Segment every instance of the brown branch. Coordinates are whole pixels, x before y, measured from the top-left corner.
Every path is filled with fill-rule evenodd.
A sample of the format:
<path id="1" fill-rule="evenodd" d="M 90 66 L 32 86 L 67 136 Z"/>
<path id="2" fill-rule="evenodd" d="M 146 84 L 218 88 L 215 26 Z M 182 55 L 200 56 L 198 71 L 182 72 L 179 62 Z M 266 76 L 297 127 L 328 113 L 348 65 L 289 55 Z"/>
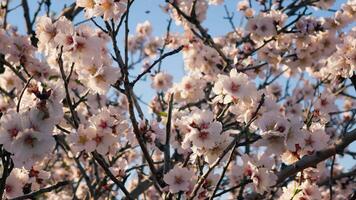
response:
<path id="1" fill-rule="evenodd" d="M 135 115 L 133 97 L 133 93 L 129 78 L 128 66 L 125 63 L 121 56 L 120 51 L 117 45 L 116 34 L 114 25 L 111 27 L 109 23 L 105 22 L 106 26 L 113 42 L 113 46 L 115 55 L 115 60 L 119 65 L 122 71 L 125 90 L 124 91 L 128 101 L 128 108 L 130 120 L 132 124 L 133 131 L 141 149 L 144 157 L 147 162 L 155 180 L 162 186 L 165 184 L 162 180 L 162 176 L 159 175 L 150 154 L 142 137 L 140 129 L 139 129 L 137 120 Z M 127 36 L 129 31 L 128 29 L 128 25 L 126 25 L 125 33 Z M 126 12 L 126 20 L 129 14 L 129 6 Z M 129 48 L 127 44 L 127 39 L 125 39 L 125 49 Z M 132 1 L 129 1 L 130 6 Z M 129 21 L 125 20 L 126 24 Z M 125 56 L 125 62 L 127 59 Z"/>
<path id="2" fill-rule="evenodd" d="M 1 148 L 0 150 L 1 156 L 2 165 L 3 167 L 2 176 L 0 180 L 0 197 L 1 199 L 5 190 L 6 182 L 6 180 L 7 178 L 11 172 L 13 167 L 13 163 L 10 156 L 11 154 L 6 151 L 5 150 Z"/>
<path id="3" fill-rule="evenodd" d="M 336 156 L 334 155 L 332 159 L 331 167 L 330 171 L 329 184 L 329 199 L 332 200 L 333 198 L 333 191 L 332 187 L 333 183 L 333 176 L 335 161 Z"/>
<path id="4" fill-rule="evenodd" d="M 222 195 L 228 192 L 234 191 L 234 190 L 247 184 L 252 182 L 252 180 L 248 179 L 250 180 L 244 180 L 239 184 L 228 189 L 224 190 L 223 191 L 218 193 L 213 196 L 213 197 L 217 197 Z"/>
<path id="5" fill-rule="evenodd" d="M 339 180 L 344 178 L 348 178 L 355 177 L 356 175 L 356 168 L 348 172 L 344 173 L 342 173 L 333 177 L 333 181 Z M 323 186 L 329 184 L 329 178 L 325 178 L 325 179 L 318 182 L 317 183 L 319 186 Z"/>
<path id="6" fill-rule="evenodd" d="M 352 83 L 353 87 L 354 85 L 354 87 L 356 91 L 356 75 L 354 71 L 353 76 L 350 77 L 350 79 Z"/>
<path id="7" fill-rule="evenodd" d="M 29 6 L 27 0 L 22 0 L 21 2 L 23 9 L 23 13 L 25 21 L 26 28 L 27 30 L 27 34 L 30 35 L 33 33 L 31 20 L 30 17 L 30 13 Z"/>
<path id="8" fill-rule="evenodd" d="M 33 76 L 32 75 L 25 85 L 20 94 L 19 99 L 17 103 L 16 111 L 19 112 L 20 108 L 21 101 L 24 94 L 24 93 L 29 85 L 31 80 L 32 80 Z"/>
<path id="9" fill-rule="evenodd" d="M 1 56 L 0 57 L 0 63 L 1 63 L 10 68 L 12 72 L 13 71 L 14 72 L 16 76 L 22 80 L 22 82 L 26 83 L 27 81 L 26 79 L 21 72 L 20 72 L 13 66 Z"/>
<path id="10" fill-rule="evenodd" d="M 58 182 L 57 184 L 44 188 L 38 190 L 22 196 L 10 199 L 8 200 L 18 200 L 33 199 L 39 195 L 50 192 L 57 189 L 61 187 L 63 187 L 71 183 L 71 181 L 61 181 L 63 182 Z"/>
<path id="11" fill-rule="evenodd" d="M 232 60 L 226 56 L 220 48 L 214 41 L 210 34 L 205 30 L 195 16 L 189 16 L 179 8 L 175 1 L 172 1 L 166 0 L 166 3 L 169 3 L 178 13 L 180 15 L 197 28 L 201 35 L 204 39 L 203 42 L 204 42 L 211 47 L 216 50 L 216 51 L 224 61 L 228 67 L 232 62 Z"/>
<path id="12" fill-rule="evenodd" d="M 110 170 L 108 165 L 105 161 L 98 153 L 94 152 L 92 154 L 95 160 L 102 168 L 105 172 L 108 177 L 118 186 L 125 195 L 127 199 L 133 199 L 130 195 L 130 194 L 125 187 L 124 184 L 115 177 Z"/>
<path id="13" fill-rule="evenodd" d="M 37 40 L 36 35 L 32 27 L 33 27 L 33 23 L 31 22 L 30 11 L 29 6 L 27 0 L 22 0 L 21 2 L 23 10 L 23 14 L 24 16 L 25 22 L 27 33 L 30 37 L 31 41 L 31 44 L 36 47 L 37 47 L 38 39 Z"/>
<path id="14" fill-rule="evenodd" d="M 66 96 L 66 103 L 67 103 L 71 113 L 71 115 L 73 122 L 75 128 L 77 129 L 79 126 L 78 118 L 77 117 L 74 106 L 73 106 L 69 91 L 69 85 L 67 77 L 64 71 L 64 65 L 62 57 L 63 49 L 63 47 L 61 47 L 60 51 L 57 58 L 57 62 L 59 66 L 60 72 L 60 74 L 64 83 L 65 92 Z"/>
<path id="15" fill-rule="evenodd" d="M 3 18 L 3 25 L 2 23 L 3 29 L 6 29 L 7 23 L 7 18 L 8 12 L 10 12 L 9 8 L 8 10 L 9 1 L 11 0 L 6 0 L 5 3 L 5 5 L 1 5 L 1 9 L 5 10 L 4 13 L 5 11 Z"/>
<path id="16" fill-rule="evenodd" d="M 131 86 L 134 86 L 136 83 L 137 82 L 145 75 L 150 72 L 151 72 L 152 68 L 157 64 L 161 62 L 161 61 L 167 57 L 175 54 L 180 52 L 184 47 L 185 46 L 181 46 L 176 49 L 171 51 L 164 54 L 159 58 L 152 63 L 145 71 L 140 74 L 139 74 L 135 80 L 131 82 Z"/>
<path id="17" fill-rule="evenodd" d="M 315 152 L 314 154 L 303 157 L 302 159 L 293 164 L 288 166 L 278 173 L 277 174 L 278 178 L 276 184 L 277 185 L 281 183 L 286 179 L 294 175 L 302 170 L 307 168 L 316 166 L 318 163 L 323 161 L 337 154 L 343 153 L 344 149 L 350 144 L 356 140 L 356 129 L 355 129 L 350 132 L 346 134 L 345 135 L 342 139 L 338 140 L 335 144 L 330 147 L 320 151 Z"/>
<path id="18" fill-rule="evenodd" d="M 167 173 L 170 169 L 170 143 L 171 127 L 172 115 L 173 103 L 174 95 L 173 92 L 170 96 L 169 104 L 167 121 L 166 126 L 166 139 L 164 148 L 164 173 Z"/>

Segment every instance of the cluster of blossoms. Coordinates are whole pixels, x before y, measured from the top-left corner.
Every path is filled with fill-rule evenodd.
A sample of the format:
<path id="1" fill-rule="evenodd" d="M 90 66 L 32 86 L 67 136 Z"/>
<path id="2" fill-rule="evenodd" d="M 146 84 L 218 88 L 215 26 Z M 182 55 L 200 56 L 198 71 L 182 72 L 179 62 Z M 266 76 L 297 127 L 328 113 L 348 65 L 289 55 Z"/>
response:
<path id="1" fill-rule="evenodd" d="M 78 7 L 83 7 L 85 10 L 85 16 L 86 18 L 99 17 L 103 17 L 104 20 L 107 21 L 112 19 L 116 21 L 119 19 L 126 10 L 128 1 L 126 0 L 77 0 L 76 3 Z"/>
<path id="2" fill-rule="evenodd" d="M 136 27 L 136 35 L 129 35 L 128 38 L 128 50 L 133 54 L 139 52 L 140 56 L 140 59 L 144 60 L 146 58 L 155 58 L 158 53 L 158 49 L 161 45 L 162 47 L 163 40 L 159 37 L 153 37 L 152 34 L 152 27 L 150 21 L 146 21 L 142 23 L 138 23 Z M 148 61 L 146 63 L 148 67 Z"/>
<path id="3" fill-rule="evenodd" d="M 91 92 L 102 94 L 106 94 L 112 83 L 113 85 L 121 74 L 119 68 L 113 68 L 109 52 L 106 46 L 109 40 L 108 35 L 98 29 L 94 29 L 85 25 L 74 27 L 70 21 L 63 17 L 54 22 L 49 18 L 45 17 L 41 17 L 36 26 L 36 35 L 38 35 L 39 41 L 38 45 L 39 51 L 47 55 L 47 61 L 52 67 L 58 70 L 58 60 L 57 62 L 58 53 L 61 53 L 63 61 L 63 67 L 65 72 L 70 73 L 72 69 L 71 79 L 70 79 L 68 84 L 74 89 L 78 90 L 78 93 L 83 93 L 87 88 L 82 86 L 88 86 L 91 90 Z M 56 49 L 56 51 L 50 50 L 52 49 Z"/>
<path id="4" fill-rule="evenodd" d="M 137 24 L 135 33 L 129 34 L 128 26 L 121 26 L 121 18 L 134 1 L 130 0 L 77 0 L 75 6 L 60 17 L 36 16 L 27 26 L 29 35 L 23 35 L 9 24 L 3 12 L 9 12 L 8 5 L 0 6 L 0 86 L 0 153 L 3 178 L 0 182 L 0 194 L 9 199 L 25 195 L 38 195 L 50 199 L 111 199 L 125 196 L 129 199 L 189 199 L 265 199 L 350 199 L 355 187 L 355 168 L 347 173 L 339 161 L 341 153 L 355 155 L 352 148 L 345 150 L 355 140 L 356 76 L 356 28 L 352 26 L 356 18 L 356 3 L 351 0 L 344 3 L 328 17 L 317 17 L 307 14 L 312 9 L 321 9 L 313 12 L 321 12 L 332 7 L 334 1 L 255 1 L 239 1 L 236 7 L 243 20 L 240 27 L 235 27 L 234 17 L 225 6 L 227 18 L 233 30 L 221 36 L 213 36 L 205 26 L 210 6 L 219 7 L 228 1 L 221 0 L 169 0 L 161 7 L 170 17 L 166 35 L 153 36 L 153 25 L 148 20 Z M 184 77 L 177 77 L 162 60 L 180 51 L 185 72 Z M 146 79 L 154 92 L 151 102 L 145 103 L 146 91 L 141 99 L 135 84 Z M 83 10 L 86 20 L 74 25 L 73 18 Z M 147 117 L 145 105 L 152 115 Z M 121 31 L 125 38 L 120 42 Z"/>
<path id="5" fill-rule="evenodd" d="M 127 142 L 125 135 L 129 132 L 129 126 L 126 120 L 123 116 L 126 116 L 115 108 L 111 107 L 107 108 L 105 107 L 101 109 L 96 115 L 92 116 L 79 126 L 78 130 L 69 136 L 68 141 L 73 147 L 72 149 L 74 153 L 79 153 L 84 150 L 88 153 L 95 151 L 105 156 L 108 152 L 116 152 L 120 147 L 124 146 Z"/>

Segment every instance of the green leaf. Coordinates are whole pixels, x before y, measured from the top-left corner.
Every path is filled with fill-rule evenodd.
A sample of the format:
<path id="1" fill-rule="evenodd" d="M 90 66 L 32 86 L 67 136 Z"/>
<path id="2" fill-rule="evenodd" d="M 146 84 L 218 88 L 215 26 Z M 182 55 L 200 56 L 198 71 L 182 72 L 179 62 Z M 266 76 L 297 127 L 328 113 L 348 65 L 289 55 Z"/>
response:
<path id="1" fill-rule="evenodd" d="M 167 113 L 162 111 L 163 112 L 158 112 L 158 115 L 162 117 L 167 117 L 169 115 Z"/>

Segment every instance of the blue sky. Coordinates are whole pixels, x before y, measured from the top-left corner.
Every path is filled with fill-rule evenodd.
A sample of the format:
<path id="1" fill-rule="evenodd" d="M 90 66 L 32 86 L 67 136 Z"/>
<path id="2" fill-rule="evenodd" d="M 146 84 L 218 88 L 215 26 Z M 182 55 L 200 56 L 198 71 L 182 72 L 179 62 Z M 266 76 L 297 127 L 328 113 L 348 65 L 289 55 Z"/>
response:
<path id="1" fill-rule="evenodd" d="M 153 29 L 153 35 L 158 36 L 163 36 L 165 33 L 169 17 L 161 9 L 159 5 L 164 4 L 164 0 L 135 0 L 130 13 L 130 32 L 132 35 L 135 31 L 136 24 L 148 20 L 152 23 Z M 203 26 L 208 28 L 209 33 L 213 36 L 218 36 L 232 30 L 228 22 L 224 17 L 226 14 L 223 6 L 211 6 L 207 15 L 207 20 L 204 21 Z M 184 74 L 183 60 L 181 54 L 177 54 L 164 60 L 162 67 L 162 70 L 170 73 L 174 75 L 174 81 L 178 82 Z M 25 33 L 25 29 L 23 17 L 22 8 L 20 7 L 8 15 L 9 23 L 18 27 L 19 32 Z M 149 102 L 149 101 L 155 93 L 152 89 L 148 89 L 150 82 L 148 77 L 147 81 L 140 81 L 135 90 L 136 92 L 144 101 Z M 225 0 L 225 4 L 228 8 L 230 12 L 234 12 L 234 23 L 238 26 L 243 18 L 236 11 L 236 5 L 238 1 L 234 0 Z M 58 11 L 62 9 L 65 5 L 69 5 L 75 1 L 69 0 L 52 0 L 53 8 Z M 353 166 L 355 162 L 352 158 L 348 156 L 342 160 L 342 163 L 349 168 Z M 32 16 L 37 6 L 37 0 L 29 0 Z M 332 13 L 328 11 L 316 11 L 316 16 L 321 16 L 332 15 Z M 20 0 L 12 0 L 9 8 L 12 8 L 20 4 Z M 173 23 L 171 30 L 174 32 L 180 32 L 183 30 Z M 341 4 L 345 2 L 344 0 L 337 0 L 333 8 L 338 8 Z M 123 34 L 120 32 L 121 35 L 118 41 L 122 43 L 120 46 L 123 47 Z M 133 73 L 137 75 L 140 71 L 140 66 L 139 64 Z M 74 22 L 78 22 L 84 19 L 82 14 Z M 356 150 L 356 145 L 355 143 L 351 145 L 351 149 Z M 147 109 L 144 108 L 144 112 L 147 113 Z M 354 95 L 355 91 L 351 91 Z M 43 11 L 40 15 L 44 14 Z"/>

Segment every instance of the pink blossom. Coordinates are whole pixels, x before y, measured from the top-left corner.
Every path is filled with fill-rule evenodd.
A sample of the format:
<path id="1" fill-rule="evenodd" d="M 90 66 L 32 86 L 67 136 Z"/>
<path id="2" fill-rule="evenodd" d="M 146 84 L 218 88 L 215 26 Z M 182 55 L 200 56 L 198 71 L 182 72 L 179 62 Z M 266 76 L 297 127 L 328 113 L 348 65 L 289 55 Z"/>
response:
<path id="1" fill-rule="evenodd" d="M 175 166 L 174 168 L 170 170 L 167 174 L 165 174 L 163 179 L 169 186 L 169 191 L 173 193 L 176 193 L 181 191 L 185 191 L 185 192 L 189 190 L 192 183 L 191 182 L 192 178 L 194 175 L 194 173 L 190 170 L 186 168 L 182 168 L 178 166 Z"/>

